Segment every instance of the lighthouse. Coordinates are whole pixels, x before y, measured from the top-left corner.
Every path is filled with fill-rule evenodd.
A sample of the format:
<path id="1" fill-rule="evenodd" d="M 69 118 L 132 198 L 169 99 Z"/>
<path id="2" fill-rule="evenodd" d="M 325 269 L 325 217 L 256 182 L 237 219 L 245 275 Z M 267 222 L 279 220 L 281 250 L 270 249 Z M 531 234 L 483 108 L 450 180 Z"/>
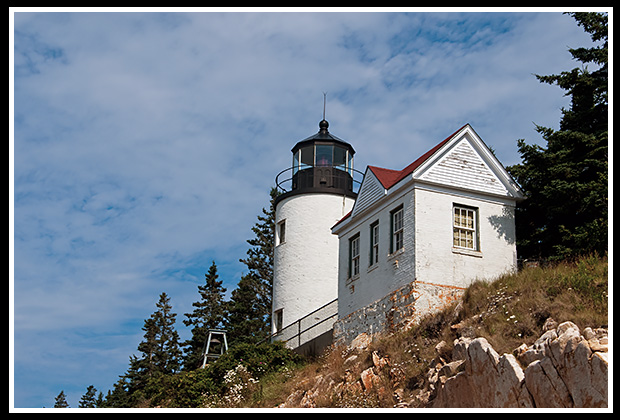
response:
<path id="1" fill-rule="evenodd" d="M 338 237 L 331 232 L 331 227 L 351 211 L 357 195 L 354 189 L 354 176 L 357 172 L 353 167 L 355 151 L 350 144 L 330 133 L 328 122 L 324 119 L 319 122 L 319 132 L 297 143 L 292 149 L 292 167 L 284 170 L 276 177 L 276 184 L 282 193 L 275 201 L 275 236 L 272 308 L 272 334 L 277 335 L 288 328 L 287 337 L 307 331 L 304 341 L 310 339 L 313 333 L 308 330 L 308 324 L 319 322 L 325 314 L 320 310 L 332 301 L 337 309 L 338 285 Z M 300 336 L 288 347 L 295 347 L 302 344 Z M 304 325 L 299 321 L 305 319 Z"/>

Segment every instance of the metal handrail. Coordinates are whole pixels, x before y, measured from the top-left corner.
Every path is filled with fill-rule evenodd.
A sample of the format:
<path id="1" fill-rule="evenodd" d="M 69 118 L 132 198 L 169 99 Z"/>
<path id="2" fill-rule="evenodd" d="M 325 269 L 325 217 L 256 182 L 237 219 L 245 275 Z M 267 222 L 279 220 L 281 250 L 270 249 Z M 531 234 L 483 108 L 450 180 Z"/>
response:
<path id="1" fill-rule="evenodd" d="M 290 167 L 285 169 L 278 173 L 275 178 L 275 183 L 277 189 L 284 193 L 289 191 L 281 185 L 293 180 L 293 175 L 291 175 L 290 177 L 283 180 L 279 180 L 280 176 L 286 172 L 289 171 L 293 174 L 293 168 L 294 170 L 295 166 Z M 350 170 L 352 172 L 356 175 L 360 175 L 362 180 L 357 180 L 353 175 L 351 176 L 353 181 L 355 191 L 355 186 L 359 187 L 363 181 L 364 173 L 360 171 L 353 168 L 350 168 L 345 171 L 336 166 L 331 165 L 332 168 L 335 168 L 343 171 L 349 173 Z M 313 166 L 309 166 L 309 167 L 305 169 L 313 168 Z M 299 170 L 304 170 L 303 168 Z"/>
<path id="2" fill-rule="evenodd" d="M 265 341 L 270 340 L 279 336 L 283 336 L 286 331 L 296 326 L 297 328 L 297 333 L 290 336 L 290 338 L 284 340 L 286 344 L 297 338 L 297 347 L 301 346 L 301 336 L 303 334 L 337 316 L 338 314 L 336 305 L 335 311 L 322 319 L 312 324 L 303 330 L 301 330 L 301 323 L 323 309 L 337 302 L 338 299 L 334 299 L 301 318 L 293 322 L 276 332 L 270 335 L 263 340 L 261 340 L 261 343 Z"/>

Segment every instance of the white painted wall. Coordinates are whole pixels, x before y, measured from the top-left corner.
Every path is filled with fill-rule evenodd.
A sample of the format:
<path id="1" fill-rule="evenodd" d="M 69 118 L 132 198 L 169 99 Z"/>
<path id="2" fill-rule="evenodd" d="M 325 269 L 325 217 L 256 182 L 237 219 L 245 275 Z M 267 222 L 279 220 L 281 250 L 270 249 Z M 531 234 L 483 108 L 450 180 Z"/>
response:
<path id="1" fill-rule="evenodd" d="M 416 215 L 415 226 L 416 247 L 415 252 L 417 264 L 415 277 L 423 281 L 462 287 L 466 287 L 477 279 L 493 279 L 507 272 L 516 270 L 517 264 L 514 218 L 514 201 L 507 199 L 462 192 L 456 192 L 428 185 L 417 185 L 415 196 Z M 453 248 L 452 211 L 454 203 L 478 208 L 479 252 Z"/>
<path id="2" fill-rule="evenodd" d="M 339 238 L 339 277 L 338 281 L 339 319 L 344 317 L 383 298 L 388 294 L 416 280 L 439 285 L 466 287 L 476 279 L 492 279 L 502 274 L 516 269 L 516 255 L 514 217 L 514 200 L 506 198 L 461 191 L 419 182 L 411 182 L 399 191 L 394 192 L 357 217 L 349 220 L 337 229 Z M 454 203 L 478 208 L 480 252 L 474 252 L 453 248 L 453 207 Z M 390 255 L 390 212 L 402 204 L 404 209 L 404 249 Z M 360 233 L 360 275 L 349 279 L 349 239 Z M 379 262 L 374 266 L 369 267 L 370 245 L 370 224 L 379 220 L 380 240 Z"/>
<path id="3" fill-rule="evenodd" d="M 338 297 L 338 237 L 332 234 L 331 229 L 338 221 L 352 209 L 354 202 L 352 198 L 331 194 L 309 193 L 290 196 L 277 203 L 276 211 L 276 227 L 281 221 L 286 221 L 286 230 L 285 241 L 276 245 L 274 253 L 273 312 L 282 309 L 283 328 Z M 276 326 L 272 325 L 272 334 Z"/>
<path id="4" fill-rule="evenodd" d="M 338 295 L 339 303 L 338 307 L 339 319 L 382 298 L 389 293 L 413 281 L 415 269 L 413 226 L 414 214 L 414 190 L 405 190 L 393 195 L 387 200 L 372 208 L 364 215 L 355 220 L 353 224 L 349 223 L 339 234 L 339 262 Z M 390 212 L 403 205 L 404 215 L 404 248 L 390 255 L 390 223 L 391 217 Z M 349 252 L 349 239 L 359 233 L 360 237 L 360 275 L 353 278 L 348 278 Z M 379 262 L 370 267 L 370 225 L 379 220 Z"/>

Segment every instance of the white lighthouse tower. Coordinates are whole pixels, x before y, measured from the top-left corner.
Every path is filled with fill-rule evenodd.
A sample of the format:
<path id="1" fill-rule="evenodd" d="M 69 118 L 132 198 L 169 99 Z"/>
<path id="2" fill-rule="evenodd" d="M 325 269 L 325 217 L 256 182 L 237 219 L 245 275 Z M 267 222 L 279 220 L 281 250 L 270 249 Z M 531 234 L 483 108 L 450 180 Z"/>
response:
<path id="1" fill-rule="evenodd" d="M 337 311 L 338 281 L 338 238 L 331 233 L 331 227 L 351 210 L 357 195 L 354 190 L 353 146 L 329 133 L 327 120 L 323 119 L 319 124 L 319 132 L 299 142 L 292 148 L 293 166 L 281 172 L 276 178 L 276 184 L 283 192 L 275 201 L 276 240 L 274 254 L 274 269 L 272 311 L 272 334 L 276 334 L 275 338 L 286 342 L 289 347 L 295 348 L 314 338 L 327 328 L 331 331 L 334 319 L 319 328 L 312 328 L 326 316 L 331 316 L 328 311 L 321 309 L 332 302 Z"/>

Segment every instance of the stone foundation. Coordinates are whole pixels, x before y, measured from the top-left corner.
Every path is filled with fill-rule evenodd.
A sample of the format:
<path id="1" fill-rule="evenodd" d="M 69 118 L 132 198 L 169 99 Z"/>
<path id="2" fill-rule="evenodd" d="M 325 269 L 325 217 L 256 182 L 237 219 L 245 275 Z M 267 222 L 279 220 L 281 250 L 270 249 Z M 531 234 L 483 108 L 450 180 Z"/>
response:
<path id="1" fill-rule="evenodd" d="M 387 295 L 381 299 L 338 320 L 334 325 L 334 343 L 348 345 L 357 337 L 362 334 L 371 335 L 381 332 L 390 332 L 416 324 L 424 316 L 439 311 L 457 300 L 464 292 L 466 288 L 442 285 L 418 281 L 414 281 Z"/>

